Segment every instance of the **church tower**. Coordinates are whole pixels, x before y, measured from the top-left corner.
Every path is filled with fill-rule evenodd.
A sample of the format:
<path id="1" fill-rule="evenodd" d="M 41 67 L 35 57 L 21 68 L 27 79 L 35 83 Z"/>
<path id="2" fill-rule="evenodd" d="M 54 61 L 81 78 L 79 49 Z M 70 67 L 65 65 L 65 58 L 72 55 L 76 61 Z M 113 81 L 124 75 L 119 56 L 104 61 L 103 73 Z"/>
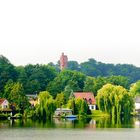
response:
<path id="1" fill-rule="evenodd" d="M 68 60 L 68 59 L 67 55 L 64 55 L 64 53 L 62 53 L 60 59 L 60 69 L 62 70 L 66 68 L 67 68 Z"/>

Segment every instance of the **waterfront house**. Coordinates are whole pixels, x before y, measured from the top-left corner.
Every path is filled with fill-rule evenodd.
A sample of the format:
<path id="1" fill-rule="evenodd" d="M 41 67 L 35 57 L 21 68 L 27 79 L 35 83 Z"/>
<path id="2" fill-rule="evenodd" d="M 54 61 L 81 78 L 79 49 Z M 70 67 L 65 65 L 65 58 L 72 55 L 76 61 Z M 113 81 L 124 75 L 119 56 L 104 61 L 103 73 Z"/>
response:
<path id="1" fill-rule="evenodd" d="M 28 99 L 28 100 L 32 107 L 33 105 L 33 107 L 38 104 L 38 98 L 37 94 L 28 94 L 26 95 Z"/>
<path id="2" fill-rule="evenodd" d="M 135 101 L 135 110 L 139 112 L 140 110 L 140 96 L 136 96 Z"/>
<path id="3" fill-rule="evenodd" d="M 72 96 L 77 99 L 82 99 L 86 101 L 88 105 L 90 110 L 96 110 L 96 102 L 94 96 L 92 92 L 76 92 L 72 93 L 71 97 Z"/>
<path id="4" fill-rule="evenodd" d="M 0 98 L 0 110 L 4 110 L 8 108 L 9 108 L 9 104 L 8 100 L 4 98 Z"/>

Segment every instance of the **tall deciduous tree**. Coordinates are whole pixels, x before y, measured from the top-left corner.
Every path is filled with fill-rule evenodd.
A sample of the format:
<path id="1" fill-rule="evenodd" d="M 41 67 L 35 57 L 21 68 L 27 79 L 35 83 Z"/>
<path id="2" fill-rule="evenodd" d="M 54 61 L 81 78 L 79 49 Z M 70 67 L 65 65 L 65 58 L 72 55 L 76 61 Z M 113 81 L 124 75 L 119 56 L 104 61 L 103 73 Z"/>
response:
<path id="1" fill-rule="evenodd" d="M 126 89 L 120 86 L 116 86 L 109 84 L 104 85 L 100 90 L 99 90 L 96 98 L 98 107 L 99 107 L 99 109 L 110 114 L 112 117 L 112 118 L 116 117 L 118 118 L 122 115 L 126 116 L 130 116 L 130 115 L 133 110 L 134 106 L 134 102 L 133 97 L 131 93 L 128 93 Z"/>
<path id="2" fill-rule="evenodd" d="M 43 91 L 39 93 L 39 103 L 36 107 L 36 113 L 37 117 L 39 117 L 41 119 L 47 119 L 52 117 L 55 109 L 56 107 L 55 106 L 55 102 L 49 92 L 45 91 Z"/>
<path id="3" fill-rule="evenodd" d="M 0 56 L 0 93 L 3 92 L 4 88 L 4 87 L 8 81 L 8 80 L 12 79 L 14 81 L 18 80 L 17 79 L 17 70 L 16 72 L 15 68 L 10 62 L 7 58 L 1 55 Z"/>
<path id="4" fill-rule="evenodd" d="M 71 70 L 75 70 L 79 71 L 80 70 L 79 65 L 77 61 L 68 61 L 68 65 L 67 69 Z"/>
<path id="5" fill-rule="evenodd" d="M 130 91 L 134 96 L 139 95 L 140 97 L 140 80 L 135 83 L 131 85 L 130 90 Z"/>
<path id="6" fill-rule="evenodd" d="M 8 99 L 10 103 L 14 103 L 16 105 L 17 109 L 22 111 L 23 114 L 23 110 L 28 106 L 28 101 L 26 96 L 25 95 L 23 87 L 21 83 L 17 82 L 15 83 L 11 80 L 9 80 L 5 86 L 4 89 L 4 97 Z"/>
<path id="7" fill-rule="evenodd" d="M 24 67 L 17 67 L 18 75 L 18 81 L 22 83 L 25 90 L 25 93 L 28 94 L 35 94 L 40 92 L 41 91 L 47 90 L 46 89 L 46 87 L 49 83 L 51 81 L 55 78 L 57 74 L 56 70 L 52 66 L 48 65 L 38 65 L 40 64 L 33 65 L 29 64 Z"/>
<path id="8" fill-rule="evenodd" d="M 95 78 L 91 77 L 86 77 L 86 79 L 84 85 L 83 91 L 88 92 L 94 92 L 94 84 Z"/>
<path id="9" fill-rule="evenodd" d="M 61 108 L 65 103 L 65 100 L 64 93 L 59 93 L 61 94 L 57 94 L 55 101 L 56 101 L 56 106 L 57 108 Z"/>
<path id="10" fill-rule="evenodd" d="M 127 77 L 123 76 L 109 76 L 111 77 L 107 77 L 107 82 L 114 85 L 118 85 L 122 86 L 127 89 L 129 89 L 130 81 L 131 80 Z"/>
<path id="11" fill-rule="evenodd" d="M 65 70 L 63 71 L 52 81 L 48 84 L 47 89 L 52 95 L 54 97 L 56 97 L 57 93 L 63 92 L 64 91 L 66 86 L 68 86 L 72 89 L 70 90 L 77 91 L 82 91 L 84 86 L 84 82 L 86 77 L 85 75 L 81 73 L 76 71 Z"/>

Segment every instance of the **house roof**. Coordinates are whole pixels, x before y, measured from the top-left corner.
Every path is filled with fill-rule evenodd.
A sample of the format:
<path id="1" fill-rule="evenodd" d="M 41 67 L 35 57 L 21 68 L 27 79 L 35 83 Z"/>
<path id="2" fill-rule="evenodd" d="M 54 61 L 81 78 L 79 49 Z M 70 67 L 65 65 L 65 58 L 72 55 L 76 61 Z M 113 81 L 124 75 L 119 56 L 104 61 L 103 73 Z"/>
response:
<path id="1" fill-rule="evenodd" d="M 88 104 L 95 104 L 96 102 L 94 96 L 92 92 L 74 92 L 73 94 L 75 98 L 84 99 L 86 100 Z"/>
<path id="2" fill-rule="evenodd" d="M 0 105 L 7 99 L 1 98 L 0 99 Z"/>

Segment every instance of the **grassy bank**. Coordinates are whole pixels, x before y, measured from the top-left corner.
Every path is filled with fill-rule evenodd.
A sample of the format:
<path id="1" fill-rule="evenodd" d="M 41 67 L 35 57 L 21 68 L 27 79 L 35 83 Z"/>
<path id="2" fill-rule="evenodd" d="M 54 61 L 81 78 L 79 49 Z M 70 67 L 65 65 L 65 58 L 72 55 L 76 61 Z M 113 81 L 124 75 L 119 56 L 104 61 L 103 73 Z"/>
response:
<path id="1" fill-rule="evenodd" d="M 110 115 L 106 113 L 99 110 L 96 110 L 92 111 L 92 112 L 91 116 L 94 117 L 110 117 Z"/>

